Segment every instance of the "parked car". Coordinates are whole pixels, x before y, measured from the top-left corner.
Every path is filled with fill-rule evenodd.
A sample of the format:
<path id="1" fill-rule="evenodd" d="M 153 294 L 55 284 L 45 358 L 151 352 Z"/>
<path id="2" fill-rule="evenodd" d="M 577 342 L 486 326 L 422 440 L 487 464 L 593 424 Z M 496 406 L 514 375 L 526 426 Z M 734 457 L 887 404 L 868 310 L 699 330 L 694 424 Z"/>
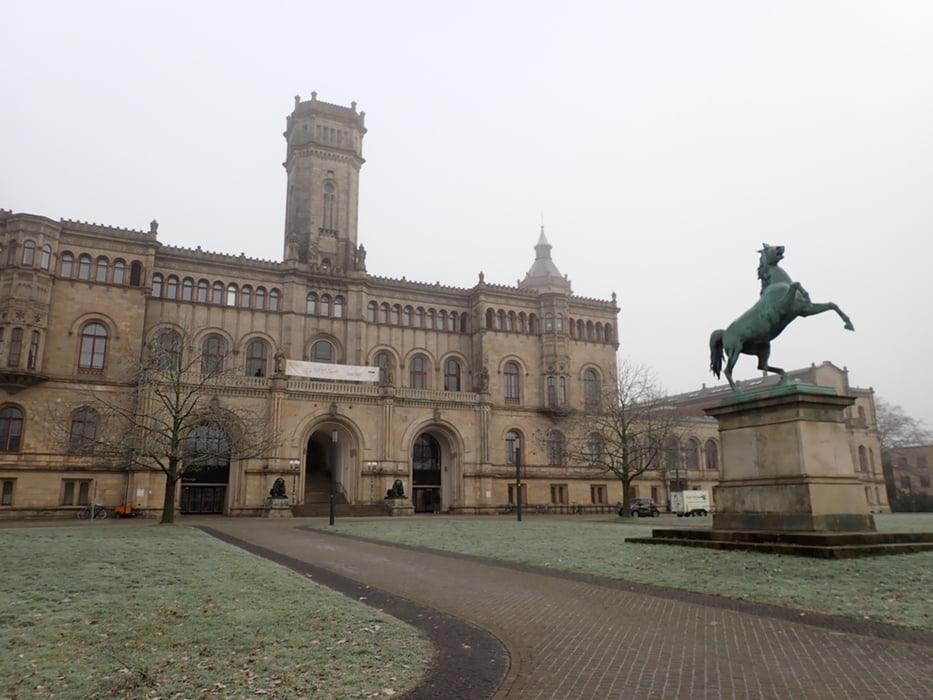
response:
<path id="1" fill-rule="evenodd" d="M 631 511 L 633 516 L 646 517 L 658 517 L 660 512 L 655 502 L 652 498 L 634 498 L 631 504 Z M 625 515 L 620 507 L 619 516 Z"/>

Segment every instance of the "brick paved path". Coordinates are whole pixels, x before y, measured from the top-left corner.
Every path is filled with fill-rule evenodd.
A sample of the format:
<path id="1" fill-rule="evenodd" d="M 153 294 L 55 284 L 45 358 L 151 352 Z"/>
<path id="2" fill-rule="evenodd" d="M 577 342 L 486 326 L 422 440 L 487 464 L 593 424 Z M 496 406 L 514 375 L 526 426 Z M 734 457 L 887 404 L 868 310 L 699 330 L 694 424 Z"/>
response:
<path id="1" fill-rule="evenodd" d="M 933 635 L 806 615 L 802 616 L 761 606 L 734 604 L 693 594 L 653 595 L 639 587 L 594 577 L 577 577 L 404 547 L 398 547 L 302 529 L 306 522 L 220 518 L 198 523 L 250 543 L 476 625 L 494 635 L 508 650 L 509 667 L 494 697 L 576 699 L 617 698 L 739 699 L 933 698 Z M 421 698 L 488 698 L 492 690 L 448 691 L 422 688 Z"/>

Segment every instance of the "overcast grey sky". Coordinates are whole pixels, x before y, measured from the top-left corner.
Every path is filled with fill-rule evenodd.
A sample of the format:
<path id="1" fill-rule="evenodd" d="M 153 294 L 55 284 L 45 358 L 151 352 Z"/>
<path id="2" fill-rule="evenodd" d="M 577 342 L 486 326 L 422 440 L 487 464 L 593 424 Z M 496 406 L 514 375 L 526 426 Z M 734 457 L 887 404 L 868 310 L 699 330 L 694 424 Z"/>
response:
<path id="1" fill-rule="evenodd" d="M 558 266 L 579 295 L 619 300 L 621 353 L 653 367 L 668 390 L 679 392 L 710 384 L 708 334 L 732 321 L 758 298 L 757 251 L 763 242 L 786 245 L 785 269 L 819 301 L 834 299 L 852 317 L 857 333 L 845 331 L 835 314 L 797 320 L 773 345 L 772 362 L 790 369 L 828 360 L 850 369 L 850 378 L 933 426 L 930 360 L 933 282 L 930 272 L 933 224 L 933 4 L 928 0 L 742 1 L 414 2 L 56 2 L 9 0 L 5 5 L 0 51 L 3 106 L 0 112 L 0 206 L 17 211 L 145 230 L 156 217 L 163 243 L 281 260 L 285 189 L 283 129 L 295 95 L 347 105 L 354 100 L 367 113 L 359 231 L 372 274 L 470 287 L 482 270 L 488 283 L 513 284 L 529 269 L 542 220 Z M 757 377 L 754 358 L 741 358 L 737 378 Z"/>

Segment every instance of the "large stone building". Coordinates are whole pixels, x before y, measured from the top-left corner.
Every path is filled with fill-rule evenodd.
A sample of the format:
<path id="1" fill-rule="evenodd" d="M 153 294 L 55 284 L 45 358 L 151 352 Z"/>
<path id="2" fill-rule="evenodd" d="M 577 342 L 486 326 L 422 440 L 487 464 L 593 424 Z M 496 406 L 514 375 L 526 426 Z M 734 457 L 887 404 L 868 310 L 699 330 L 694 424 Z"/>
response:
<path id="1" fill-rule="evenodd" d="M 903 509 L 914 508 L 929 508 L 933 498 L 933 486 L 931 486 L 931 464 L 933 464 L 933 445 L 919 445 L 915 446 L 891 448 L 883 452 L 883 462 L 889 498 L 893 501 L 897 499 Z"/>
<path id="2" fill-rule="evenodd" d="M 246 406 L 267 417 L 277 446 L 264 457 L 232 461 L 195 474 L 181 484 L 181 512 L 261 513 L 273 481 L 284 478 L 289 498 L 299 509 L 321 499 L 333 474 L 341 500 L 349 504 L 381 504 L 387 489 L 400 479 L 416 511 L 479 512 L 503 508 L 514 496 L 516 454 L 522 455 L 525 503 L 600 506 L 621 500 L 618 482 L 590 470 L 560 465 L 560 451 L 545 447 L 560 440 L 561 419 L 567 408 L 582 408 L 613 381 L 618 343 L 617 301 L 576 297 L 552 260 L 551 249 L 542 230 L 529 271 L 515 287 L 479 282 L 469 289 L 371 276 L 356 227 L 365 114 L 351 107 L 328 104 L 313 98 L 297 99 L 286 126 L 286 225 L 281 263 L 161 244 L 155 222 L 144 232 L 0 210 L 0 446 L 1 518 L 69 513 L 90 501 L 157 511 L 162 503 L 164 476 L 159 472 L 115 464 L 70 447 L 95 431 L 98 418 L 89 394 L 116 399 L 134 395 L 133 372 L 150 344 L 191 337 L 179 351 L 226 371 L 211 383 L 211 400 L 222 406 Z M 286 360 L 381 368 L 378 383 L 286 374 Z"/>

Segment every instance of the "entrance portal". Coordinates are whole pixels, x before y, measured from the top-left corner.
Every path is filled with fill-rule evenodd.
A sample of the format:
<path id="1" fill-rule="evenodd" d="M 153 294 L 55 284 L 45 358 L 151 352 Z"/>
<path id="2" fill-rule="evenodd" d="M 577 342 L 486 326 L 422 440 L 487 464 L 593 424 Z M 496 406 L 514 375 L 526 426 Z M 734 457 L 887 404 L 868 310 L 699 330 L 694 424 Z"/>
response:
<path id="1" fill-rule="evenodd" d="M 416 439 L 413 449 L 412 466 L 413 471 L 412 482 L 412 499 L 415 512 L 439 512 L 442 506 L 441 491 L 441 449 L 437 440 L 429 434 L 423 434 Z"/>

